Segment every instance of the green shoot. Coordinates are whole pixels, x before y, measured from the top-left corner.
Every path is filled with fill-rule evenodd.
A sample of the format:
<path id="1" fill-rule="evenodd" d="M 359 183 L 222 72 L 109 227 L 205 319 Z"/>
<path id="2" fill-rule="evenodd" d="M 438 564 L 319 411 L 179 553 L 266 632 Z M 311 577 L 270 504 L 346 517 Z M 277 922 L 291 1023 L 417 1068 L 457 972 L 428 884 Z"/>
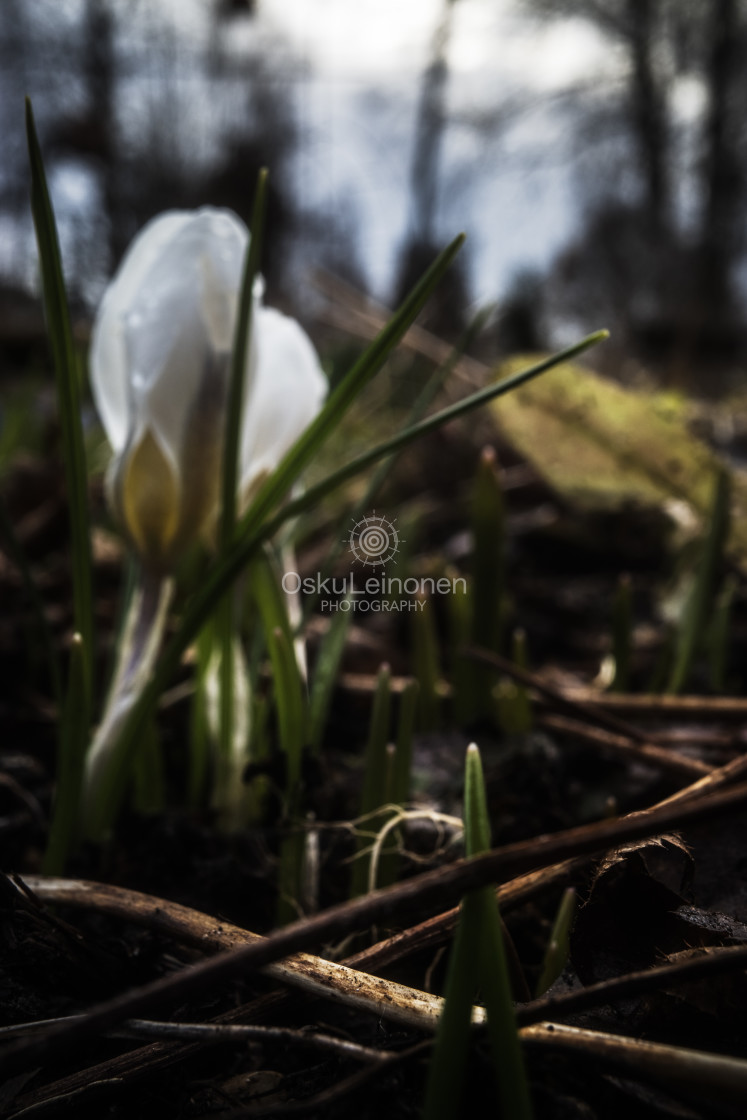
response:
<path id="1" fill-rule="evenodd" d="M 488 1028 L 503 1120 L 528 1120 L 532 1113 L 520 1042 L 516 1025 L 498 907 L 493 889 L 489 887 L 467 894 L 462 901 L 459 923 L 450 959 L 445 992 L 445 1004 L 430 1065 L 424 1113 L 427 1120 L 446 1120 L 459 1114 L 466 1066 L 473 997 L 478 981 L 483 990 L 488 1019 Z M 477 746 L 468 747 L 465 769 L 465 852 L 469 858 L 490 849 L 491 839 L 482 766 Z"/>
<path id="2" fill-rule="evenodd" d="M 348 596 L 340 605 L 339 611 L 332 617 L 329 628 L 320 644 L 317 656 L 311 692 L 309 720 L 309 746 L 316 754 L 320 751 L 334 689 L 352 615 L 351 609 L 342 609 L 350 601 Z"/>
<path id="3" fill-rule="evenodd" d="M 687 682 L 696 654 L 703 641 L 713 597 L 716 577 L 723 558 L 724 545 L 728 534 L 729 514 L 731 489 L 729 472 L 721 466 L 716 475 L 709 523 L 693 585 L 687 600 L 676 636 L 673 665 L 668 684 L 667 691 L 674 694 L 681 692 Z"/>
<path id="4" fill-rule="evenodd" d="M 733 605 L 738 585 L 737 578 L 733 575 L 727 575 L 715 604 L 715 608 L 708 635 L 710 682 L 715 692 L 724 693 L 726 689 L 726 675 L 728 660 L 730 624 Z"/>
<path id="5" fill-rule="evenodd" d="M 441 710 L 441 699 L 439 695 L 440 665 L 438 640 L 432 602 L 430 596 L 418 594 L 415 603 L 416 608 L 412 622 L 413 670 L 419 687 L 418 700 L 418 726 L 420 730 L 429 731 L 435 730 L 439 726 Z"/>
<path id="6" fill-rule="evenodd" d="M 497 707 L 500 726 L 507 735 L 525 735 L 531 730 L 532 724 L 531 704 L 526 686 L 505 677 L 500 679 L 496 687 L 497 695 Z M 526 636 L 524 630 L 520 628 L 514 631 L 512 639 L 512 662 L 524 670 L 528 667 L 528 658 Z"/>
<path id="7" fill-rule="evenodd" d="M 468 726 L 473 721 L 476 703 L 475 688 L 474 665 L 460 652 L 471 645 L 471 600 L 469 592 L 461 581 L 454 584 L 454 591 L 448 598 L 449 647 L 451 655 L 450 660 L 453 720 L 456 725 L 462 727 Z M 452 571 L 447 571 L 447 575 L 452 576 Z"/>
<path id="8" fill-rule="evenodd" d="M 187 804 L 196 809 L 203 801 L 208 784 L 210 760 L 210 733 L 207 702 L 208 671 L 213 648 L 213 638 L 212 627 L 208 623 L 197 638 L 196 648 L 195 685 L 190 711 L 189 736 L 189 765 L 187 787 Z"/>
<path id="9" fill-rule="evenodd" d="M 619 579 L 613 607 L 612 636 L 613 643 L 614 677 L 610 687 L 612 691 L 623 692 L 627 691 L 629 686 L 633 623 L 632 612 L 632 587 L 629 575 L 623 574 Z"/>
<path id="10" fill-rule="evenodd" d="M 369 725 L 369 731 L 364 764 L 364 778 L 360 817 L 369 817 L 386 802 L 387 773 L 390 767 L 386 749 L 389 741 L 391 698 L 391 674 L 389 666 L 384 664 L 379 669 Z M 368 888 L 370 856 L 359 855 L 354 864 L 351 885 L 351 898 L 365 894 Z M 362 837 L 357 846 L 360 853 L 367 844 Z"/>
<path id="11" fill-rule="evenodd" d="M 499 652 L 503 619 L 505 587 L 505 517 L 503 496 L 493 447 L 485 447 L 481 454 L 472 495 L 472 521 L 473 543 L 472 578 L 470 592 L 472 645 L 495 652 Z M 493 676 L 487 667 L 475 664 L 472 668 L 475 708 L 471 717 L 494 721 Z"/>
<path id="12" fill-rule="evenodd" d="M 575 888 L 569 887 L 564 892 L 554 921 L 543 962 L 543 966 L 536 987 L 535 996 L 539 998 L 549 989 L 562 972 L 568 958 L 570 935 L 575 912 L 576 900 Z"/>
<path id="13" fill-rule="evenodd" d="M 417 709 L 419 685 L 414 679 L 406 684 L 400 696 L 396 743 L 394 789 L 393 801 L 401 806 L 410 801 L 411 793 L 413 749 L 413 736 Z"/>

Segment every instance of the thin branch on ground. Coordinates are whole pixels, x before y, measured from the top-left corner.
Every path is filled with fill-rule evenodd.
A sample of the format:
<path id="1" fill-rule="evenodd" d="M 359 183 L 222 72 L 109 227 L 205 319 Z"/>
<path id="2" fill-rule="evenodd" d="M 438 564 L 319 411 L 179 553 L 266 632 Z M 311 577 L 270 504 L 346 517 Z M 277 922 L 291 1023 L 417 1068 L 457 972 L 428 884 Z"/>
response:
<path id="1" fill-rule="evenodd" d="M 555 1019 L 673 985 L 687 983 L 747 966 L 747 945 L 716 947 L 693 951 L 693 955 L 683 959 L 630 973 L 562 994 L 548 995 L 517 1007 L 517 1021 L 522 1026 L 548 1019 Z"/>
<path id="2" fill-rule="evenodd" d="M 692 778 L 709 774 L 713 768 L 704 762 L 686 756 L 672 749 L 666 749 L 653 743 L 634 741 L 627 737 L 568 717 L 551 714 L 539 714 L 538 723 L 542 727 L 586 741 L 612 752 L 630 761 L 635 760 L 680 777 Z"/>
<path id="3" fill-rule="evenodd" d="M 439 909 L 445 904 L 455 904 L 467 891 L 578 855 L 601 852 L 626 842 L 647 837 L 693 823 L 720 817 L 747 804 L 747 785 L 740 785 L 723 792 L 639 812 L 617 820 L 604 821 L 510 845 L 468 860 L 461 860 L 301 920 L 260 939 L 194 965 L 98 1004 L 81 1020 L 65 1028 L 54 1026 L 35 1037 L 10 1043 L 0 1057 L 0 1069 L 29 1067 L 76 1048 L 86 1039 L 111 1029 L 126 1019 L 142 1015 L 165 1002 L 195 998 L 226 983 L 321 942 L 422 910 Z"/>

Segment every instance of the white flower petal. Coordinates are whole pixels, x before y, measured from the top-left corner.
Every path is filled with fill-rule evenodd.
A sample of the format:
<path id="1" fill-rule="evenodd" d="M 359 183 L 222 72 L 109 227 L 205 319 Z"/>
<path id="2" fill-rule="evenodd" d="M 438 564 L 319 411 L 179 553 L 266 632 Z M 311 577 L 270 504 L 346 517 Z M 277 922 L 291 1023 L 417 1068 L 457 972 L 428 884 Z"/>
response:
<path id="1" fill-rule="evenodd" d="M 157 412 L 146 418 L 158 429 L 162 442 L 176 460 L 179 454 L 178 440 L 189 402 L 194 399 L 210 348 L 230 349 L 243 260 L 248 242 L 248 231 L 231 212 L 205 208 L 195 213 L 174 211 L 161 216 L 147 225 L 132 245 L 105 296 L 94 326 L 90 358 L 92 389 L 99 413 L 115 453 L 121 452 L 132 433 L 140 424 L 142 410 Z"/>
<path id="2" fill-rule="evenodd" d="M 255 481 L 264 473 L 273 470 L 284 455 L 318 413 L 327 391 L 327 381 L 311 341 L 296 321 L 271 308 L 259 308 L 255 313 L 252 332 L 256 348 L 257 366 L 251 390 L 245 396 L 241 448 L 241 490 L 245 496 Z"/>
<path id="3" fill-rule="evenodd" d="M 117 274 L 106 290 L 93 327 L 90 354 L 91 387 L 97 409 L 113 450 L 118 454 L 123 448 L 128 436 L 129 400 L 129 372 L 124 339 L 124 317 L 132 300 L 136 295 L 149 269 L 163 248 L 189 219 L 189 213 L 173 211 L 159 216 L 146 225 L 125 254 Z"/>

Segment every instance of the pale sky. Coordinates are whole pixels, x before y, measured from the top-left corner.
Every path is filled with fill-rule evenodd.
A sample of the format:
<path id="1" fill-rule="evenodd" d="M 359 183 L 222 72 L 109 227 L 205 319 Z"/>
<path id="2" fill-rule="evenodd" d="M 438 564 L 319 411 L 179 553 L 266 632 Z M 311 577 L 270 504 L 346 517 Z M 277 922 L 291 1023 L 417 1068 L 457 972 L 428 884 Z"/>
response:
<path id="1" fill-rule="evenodd" d="M 260 0 L 260 18 L 283 33 L 323 71 L 380 80 L 421 69 L 428 56 L 430 42 L 445 9 L 444 0 Z M 542 29 L 528 24 L 517 0 L 457 0 L 452 9 L 453 27 L 448 59 L 453 74 L 501 70 L 506 77 L 517 78 L 537 89 L 555 88 L 593 75 L 595 69 L 609 66 L 609 47 L 589 25 L 579 19 L 545 23 Z"/>
<path id="2" fill-rule="evenodd" d="M 569 237 L 574 220 L 569 169 L 557 150 L 562 140 L 544 105 L 548 95 L 579 82 L 592 82 L 603 69 L 608 77 L 614 64 L 609 45 L 588 24 L 577 20 L 546 22 L 541 27 L 523 18 L 519 0 L 457 0 L 453 7 L 448 50 L 448 105 L 465 123 L 448 129 L 443 159 L 439 232 L 444 242 L 464 228 L 468 234 L 475 302 L 492 299 L 522 267 L 543 267 Z M 298 160 L 300 189 L 310 204 L 348 213 L 359 234 L 360 254 L 377 294 L 384 294 L 391 282 L 397 248 L 405 234 L 408 217 L 408 180 L 420 77 L 430 58 L 433 39 L 445 9 L 444 0 L 260 0 L 259 13 L 263 25 L 278 32 L 305 63 L 308 75 L 297 95 L 304 146 Z M 469 125 L 469 119 L 495 117 L 504 105 L 516 99 L 538 102 L 513 123 L 487 134 Z M 544 159 L 557 172 L 536 170 Z"/>
<path id="3" fill-rule="evenodd" d="M 467 233 L 472 292 L 476 304 L 495 299 L 523 268 L 545 268 L 572 235 L 580 217 L 567 150 L 566 126 L 552 103 L 552 94 L 578 83 L 589 83 L 594 97 L 594 80 L 609 78 L 621 64 L 613 49 L 588 24 L 577 20 L 529 22 L 519 0 L 456 0 L 451 10 L 451 29 L 448 41 L 447 127 L 440 169 L 437 240 L 444 244 L 462 230 Z M 432 56 L 433 39 L 446 9 L 445 0 L 258 0 L 258 20 L 231 22 L 224 25 L 225 45 L 240 55 L 245 49 L 270 62 L 286 44 L 280 76 L 293 100 L 299 131 L 299 147 L 294 166 L 295 190 L 308 214 L 330 213 L 346 222 L 357 238 L 357 256 L 376 295 L 390 293 L 398 253 L 407 232 L 410 204 L 409 181 L 422 73 Z M 200 48 L 210 32 L 206 0 L 156 0 L 149 9 L 168 27 Z M 182 89 L 192 82 L 197 92 L 191 111 L 190 151 L 208 150 L 220 113 L 200 85 L 198 70 L 182 76 Z M 54 177 L 53 189 L 74 220 L 91 210 L 89 178 L 78 169 L 62 166 Z M 82 0 L 38 0 L 54 11 L 78 17 Z M 127 120 L 138 121 L 137 102 L 146 87 L 130 82 Z M 695 99 L 683 96 L 683 114 Z M 288 53 L 298 64 L 289 70 Z"/>

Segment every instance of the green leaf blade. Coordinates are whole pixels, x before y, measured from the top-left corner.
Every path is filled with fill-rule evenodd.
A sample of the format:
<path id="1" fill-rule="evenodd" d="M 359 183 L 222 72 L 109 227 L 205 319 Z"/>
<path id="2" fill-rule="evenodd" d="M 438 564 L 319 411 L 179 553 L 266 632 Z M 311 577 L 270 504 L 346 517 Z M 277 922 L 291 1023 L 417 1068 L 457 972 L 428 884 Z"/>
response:
<path id="1" fill-rule="evenodd" d="M 45 314 L 56 379 L 70 523 L 75 630 L 81 635 L 86 704 L 90 704 L 93 674 L 93 632 L 92 573 L 87 476 L 78 373 L 55 219 L 52 207 L 30 99 L 26 98 L 26 126 L 31 175 L 31 205 L 39 253 Z"/>

